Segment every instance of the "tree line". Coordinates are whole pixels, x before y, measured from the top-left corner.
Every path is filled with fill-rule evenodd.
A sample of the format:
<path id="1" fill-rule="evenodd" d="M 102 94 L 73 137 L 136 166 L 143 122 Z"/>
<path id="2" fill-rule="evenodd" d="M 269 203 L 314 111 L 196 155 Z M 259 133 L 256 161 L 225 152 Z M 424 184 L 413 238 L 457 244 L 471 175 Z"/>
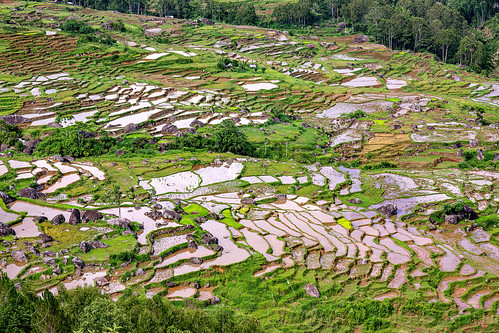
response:
<path id="1" fill-rule="evenodd" d="M 484 74 L 494 69 L 493 57 L 499 46 L 499 39 L 495 35 L 499 26 L 499 0 L 319 0 L 304 0 L 277 5 L 273 10 L 272 15 L 258 17 L 253 1 L 222 2 L 211 0 L 77 0 L 75 4 L 100 10 L 113 10 L 126 13 L 171 16 L 182 19 L 207 18 L 215 21 L 246 25 L 257 25 L 285 29 L 290 29 L 319 24 L 344 22 L 348 31 L 368 34 L 377 42 L 383 44 L 392 49 L 411 50 L 419 52 L 430 52 L 435 54 L 444 62 L 458 64 Z M 490 24 L 490 29 L 482 29 L 486 22 Z"/>

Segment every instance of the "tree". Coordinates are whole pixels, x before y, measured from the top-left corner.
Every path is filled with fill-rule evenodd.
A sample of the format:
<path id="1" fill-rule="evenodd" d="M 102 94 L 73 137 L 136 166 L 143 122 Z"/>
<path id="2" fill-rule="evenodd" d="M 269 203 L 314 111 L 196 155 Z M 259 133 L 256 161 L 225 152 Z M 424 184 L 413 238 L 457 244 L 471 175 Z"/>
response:
<path id="1" fill-rule="evenodd" d="M 411 19 L 411 23 L 414 41 L 414 50 L 417 51 L 422 41 L 426 34 L 427 27 L 427 23 L 426 22 L 423 18 L 419 17 L 412 17 Z"/>
<path id="2" fill-rule="evenodd" d="M 119 214 L 120 219 L 121 217 L 121 198 L 122 192 L 120 188 L 117 184 L 113 184 L 111 188 L 110 187 L 106 193 L 107 202 L 111 203 L 112 204 L 118 204 Z"/>
<path id="3" fill-rule="evenodd" d="M 250 155 L 254 150 L 253 146 L 249 143 L 244 133 L 240 132 L 231 120 L 226 119 L 222 123 L 218 125 L 213 134 L 211 138 L 213 141 L 213 147 L 215 151 L 220 152 L 225 152 L 229 151 L 236 154 L 246 155 Z"/>

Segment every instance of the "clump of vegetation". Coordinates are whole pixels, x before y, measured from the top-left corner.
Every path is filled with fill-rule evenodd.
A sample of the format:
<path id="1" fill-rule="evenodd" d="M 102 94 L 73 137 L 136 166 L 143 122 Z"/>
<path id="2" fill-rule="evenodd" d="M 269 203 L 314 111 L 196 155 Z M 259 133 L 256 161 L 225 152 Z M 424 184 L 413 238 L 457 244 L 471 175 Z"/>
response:
<path id="1" fill-rule="evenodd" d="M 363 118 L 367 116 L 367 113 L 359 109 L 355 111 L 355 112 L 343 114 L 341 116 L 342 118 L 355 119 Z"/>
<path id="2" fill-rule="evenodd" d="M 21 150 L 23 147 L 22 142 L 18 139 L 20 139 L 22 134 L 20 129 L 17 127 L 9 124 L 2 120 L 0 120 L 0 144 L 4 144 L 8 147 L 13 147 L 18 150 Z"/>

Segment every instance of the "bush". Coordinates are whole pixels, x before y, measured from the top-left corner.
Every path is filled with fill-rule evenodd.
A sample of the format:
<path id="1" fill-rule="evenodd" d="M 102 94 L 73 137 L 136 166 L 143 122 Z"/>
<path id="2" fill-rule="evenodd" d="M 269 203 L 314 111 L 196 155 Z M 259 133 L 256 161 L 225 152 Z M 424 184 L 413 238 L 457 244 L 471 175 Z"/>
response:
<path id="1" fill-rule="evenodd" d="M 61 30 L 67 32 L 81 34 L 89 34 L 94 32 L 94 30 L 91 26 L 86 23 L 85 22 L 74 19 L 69 19 L 64 22 L 61 26 Z"/>

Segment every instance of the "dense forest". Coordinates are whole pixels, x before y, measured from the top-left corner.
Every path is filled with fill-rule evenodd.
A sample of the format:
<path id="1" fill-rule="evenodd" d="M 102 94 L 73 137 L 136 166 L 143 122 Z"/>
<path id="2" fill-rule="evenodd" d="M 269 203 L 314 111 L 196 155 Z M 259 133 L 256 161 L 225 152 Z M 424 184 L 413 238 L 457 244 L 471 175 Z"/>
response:
<path id="1" fill-rule="evenodd" d="M 499 29 L 499 0 L 449 0 L 445 1 L 427 0 L 308 0 L 280 4 L 275 8 L 270 16 L 257 16 L 255 7 L 252 2 L 220 2 L 212 0 L 161 0 L 150 2 L 146 0 L 77 0 L 76 5 L 103 10 L 113 10 L 127 13 L 146 14 L 192 19 L 202 17 L 219 21 L 247 25 L 254 24 L 283 29 L 291 29 L 314 25 L 345 22 L 347 31 L 367 34 L 376 41 L 394 49 L 411 50 L 419 52 L 430 52 L 438 56 L 442 61 L 457 64 L 485 74 L 493 70 L 499 44 L 494 35 Z"/>

